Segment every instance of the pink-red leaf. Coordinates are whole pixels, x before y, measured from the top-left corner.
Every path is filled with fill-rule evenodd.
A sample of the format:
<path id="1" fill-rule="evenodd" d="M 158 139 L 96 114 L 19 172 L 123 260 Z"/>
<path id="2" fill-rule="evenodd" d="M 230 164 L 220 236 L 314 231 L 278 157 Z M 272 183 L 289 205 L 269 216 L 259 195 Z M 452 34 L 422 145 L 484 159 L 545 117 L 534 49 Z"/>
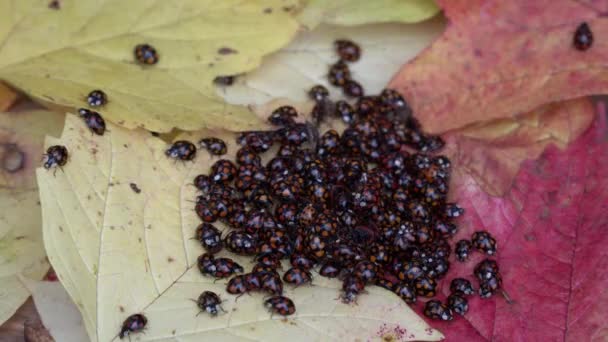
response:
<path id="1" fill-rule="evenodd" d="M 396 88 L 406 96 L 426 130 L 435 133 L 441 133 L 482 121 L 510 117 L 533 110 L 543 104 L 588 95 L 605 93 L 608 89 L 608 45 L 604 43 L 608 34 L 608 20 L 605 14 L 608 9 L 607 1 L 545 0 L 439 0 L 449 22 L 447 30 L 433 45 L 401 70 L 390 83 L 390 87 Z M 582 22 L 588 23 L 595 37 L 594 43 L 591 48 L 583 52 L 573 48 L 573 33 Z"/>
<path id="2" fill-rule="evenodd" d="M 520 170 L 509 193 L 502 197 L 493 197 L 484 192 L 468 174 L 456 174 L 455 199 L 467 209 L 460 225 L 461 229 L 456 239 L 469 238 L 473 231 L 488 230 L 497 238 L 499 249 L 497 257 L 503 277 L 503 286 L 509 300 L 500 293 L 487 301 L 471 296 L 469 313 L 448 323 L 432 323 L 451 341 L 573 341 L 607 340 L 608 336 L 608 272 L 608 202 L 608 129 L 604 107 L 600 106 L 600 114 L 588 131 L 563 151 L 551 146 L 535 161 L 527 161 Z M 473 266 L 485 257 L 476 252 L 467 263 L 453 262 L 447 280 L 463 275 L 477 284 L 472 275 Z M 442 294 L 449 294 L 449 281 L 444 281 Z"/>

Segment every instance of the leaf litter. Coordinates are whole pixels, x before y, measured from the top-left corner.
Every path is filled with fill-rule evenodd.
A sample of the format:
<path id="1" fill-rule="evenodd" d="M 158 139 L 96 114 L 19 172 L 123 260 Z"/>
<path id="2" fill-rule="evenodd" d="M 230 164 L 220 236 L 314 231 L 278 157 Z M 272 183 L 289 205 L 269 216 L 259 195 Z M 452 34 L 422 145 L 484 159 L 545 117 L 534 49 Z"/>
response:
<path id="1" fill-rule="evenodd" d="M 60 134 L 64 115 L 43 111 L 34 112 L 0 113 L 0 324 L 11 317 L 30 295 L 24 283 L 27 278 L 38 280 L 42 278 L 49 268 L 45 255 L 41 233 L 41 221 L 40 206 L 34 171 L 43 152 L 43 138 L 46 133 Z"/>
<path id="2" fill-rule="evenodd" d="M 200 221 L 193 210 L 196 190 L 191 181 L 198 173 L 205 172 L 218 157 L 212 157 L 202 149 L 192 164 L 176 162 L 165 157 L 166 143 L 141 130 L 129 131 L 112 125 L 104 136 L 92 136 L 77 117 L 68 115 L 62 139 L 48 138 L 47 144 L 64 144 L 70 152 L 70 161 L 56 176 L 44 169 L 37 170 L 43 209 L 45 245 L 51 262 L 61 281 L 81 311 L 90 339 L 104 341 L 115 338 L 123 320 L 132 313 L 144 312 L 150 321 L 143 340 L 163 339 L 198 340 L 205 338 L 272 340 L 309 340 L 327 336 L 343 339 L 354 336 L 378 340 L 377 332 L 384 326 L 407 331 L 406 340 L 440 340 L 442 335 L 428 326 L 404 302 L 388 291 L 374 288 L 354 306 L 342 304 L 337 298 L 341 282 L 317 277 L 313 281 L 314 287 L 288 288 L 285 293 L 294 300 L 298 310 L 292 318 L 271 317 L 261 304 L 261 295 L 243 296 L 236 301 L 234 297 L 225 293 L 225 283 L 201 275 L 195 266 L 196 258 L 204 251 L 196 240 L 191 239 Z M 229 313 L 212 318 L 204 314 L 197 316 L 198 309 L 192 300 L 205 290 L 215 291 L 226 301 L 221 305 Z M 196 141 L 206 135 L 216 135 L 228 142 L 228 158 L 236 152 L 234 136 L 218 131 L 185 134 L 177 139 Z M 244 258 L 233 257 L 247 269 L 252 263 Z M 131 183 L 136 183 L 141 192 L 133 192 Z"/>

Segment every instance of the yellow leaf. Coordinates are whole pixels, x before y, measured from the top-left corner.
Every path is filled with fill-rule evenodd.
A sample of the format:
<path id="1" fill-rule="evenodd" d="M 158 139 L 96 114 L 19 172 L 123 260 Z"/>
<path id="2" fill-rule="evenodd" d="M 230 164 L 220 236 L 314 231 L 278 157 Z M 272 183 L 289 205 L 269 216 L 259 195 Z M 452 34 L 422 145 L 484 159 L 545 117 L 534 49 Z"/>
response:
<path id="1" fill-rule="evenodd" d="M 239 78 L 235 85 L 225 88 L 219 93 L 228 103 L 250 105 L 250 104 L 261 105 L 277 98 L 283 98 L 296 102 L 308 101 L 307 90 L 315 84 L 324 84 L 330 91 L 331 97 L 335 100 L 343 98 L 341 90 L 330 85 L 327 80 L 328 66 L 336 62 L 337 57 L 332 43 L 339 38 L 351 39 L 359 44 L 362 50 L 362 56 L 360 60 L 349 65 L 354 78 L 362 84 L 367 94 L 377 94 L 385 87 L 396 72 L 409 60 L 413 58 L 443 32 L 445 20 L 439 17 L 432 20 L 416 24 L 380 24 L 345 27 L 326 25 L 322 25 L 311 31 L 302 32 L 286 47 L 267 57 L 259 68 Z"/>
<path id="2" fill-rule="evenodd" d="M 49 8 L 47 0 L 0 1 L 0 77 L 40 101 L 69 108 L 85 107 L 87 94 L 94 89 L 102 89 L 108 96 L 109 103 L 99 111 L 104 117 L 127 128 L 143 127 L 155 131 L 166 132 L 176 127 L 186 130 L 194 130 L 203 127 L 222 127 L 233 130 L 260 128 L 263 124 L 244 107 L 226 105 L 217 95 L 213 81 L 216 76 L 239 74 L 255 68 L 263 56 L 282 47 L 293 37 L 298 26 L 290 13 L 288 4 L 296 1 L 267 0 L 261 1 L 221 0 L 181 0 L 177 1 L 121 0 L 99 1 L 95 0 L 61 1 L 59 8 Z M 135 63 L 133 50 L 136 45 L 146 43 L 155 47 L 160 57 L 157 65 L 143 66 Z"/>
<path id="3" fill-rule="evenodd" d="M 61 139 L 48 138 L 47 144 L 64 144 L 70 152 L 70 160 L 56 176 L 44 169 L 37 170 L 43 209 L 45 246 L 51 262 L 64 286 L 81 311 L 90 338 L 94 341 L 109 341 L 117 335 L 124 319 L 131 314 L 142 311 L 148 318 L 147 332 L 136 336 L 142 340 L 218 341 L 251 339 L 265 341 L 360 340 L 377 340 L 391 337 L 395 331 L 407 331 L 402 340 L 438 340 L 443 336 L 431 328 L 394 294 L 379 288 L 370 288 L 368 294 L 360 297 L 359 305 L 346 305 L 337 300 L 340 281 L 314 277 L 314 287 L 287 288 L 286 293 L 297 305 L 297 314 L 286 319 L 270 315 L 263 306 L 263 294 L 243 296 L 237 300 L 225 292 L 225 281 L 202 276 L 196 267 L 196 258 L 204 252 L 196 240 L 191 239 L 200 221 L 193 209 L 197 189 L 190 183 L 197 174 L 208 171 L 212 162 L 219 159 L 199 150 L 194 162 L 175 162 L 164 155 L 166 143 L 142 130 L 131 131 L 112 125 L 104 136 L 92 136 L 75 116 L 68 115 Z M 205 290 L 215 291 L 226 301 L 221 305 L 228 313 L 212 318 L 203 313 L 197 316 L 198 309 L 192 300 Z M 229 146 L 228 158 L 233 158 L 236 151 L 234 136 L 219 131 L 190 133 L 180 136 L 193 142 L 208 134 L 224 138 Z M 235 257 L 247 269 L 254 265 L 247 258 Z"/>
<path id="4" fill-rule="evenodd" d="M 298 15 L 298 21 L 308 28 L 311 29 L 322 23 L 348 26 L 372 23 L 391 22 L 398 22 L 413 23 L 422 21 L 432 17 L 439 12 L 439 8 L 433 0 L 376 0 L 372 1 L 366 0 L 310 0 L 304 8 Z"/>
<path id="5" fill-rule="evenodd" d="M 0 113 L 0 324 L 10 318 L 31 294 L 22 282 L 23 277 L 35 279 L 41 279 L 50 267 L 45 256 L 42 239 L 40 207 L 34 173 L 35 168 L 38 167 L 43 151 L 44 133 L 60 134 L 64 115 L 47 112 L 23 112 L 21 113 Z"/>

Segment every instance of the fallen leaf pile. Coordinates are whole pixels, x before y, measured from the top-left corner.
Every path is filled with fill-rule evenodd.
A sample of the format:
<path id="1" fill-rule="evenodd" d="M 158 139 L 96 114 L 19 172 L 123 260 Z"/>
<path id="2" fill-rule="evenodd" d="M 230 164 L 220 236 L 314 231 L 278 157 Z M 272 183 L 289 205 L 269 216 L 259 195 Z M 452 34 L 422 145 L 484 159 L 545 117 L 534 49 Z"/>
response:
<path id="1" fill-rule="evenodd" d="M 608 215 L 608 128 L 605 98 L 585 97 L 606 92 L 606 1 L 545 0 L 534 1 L 464 0 L 300 0 L 56 1 L 0 1 L 0 103 L 0 120 L 0 323 L 8 320 L 32 293 L 46 329 L 35 321 L 21 328 L 30 339 L 72 341 L 114 341 L 126 316 L 142 311 L 150 321 L 144 334 L 131 335 L 134 340 L 177 341 L 309 341 L 313 340 L 456 341 L 598 341 L 608 339 L 607 245 Z M 183 138 L 195 142 L 207 135 L 222 137 L 229 145 L 228 159 L 236 153 L 234 131 L 269 128 L 263 119 L 279 104 L 290 104 L 306 112 L 312 107 L 305 92 L 314 84 L 326 84 L 335 100 L 341 91 L 327 85 L 327 67 L 335 61 L 332 42 L 345 37 L 361 44 L 363 59 L 351 65 L 353 76 L 372 94 L 387 86 L 402 92 L 426 131 L 442 135 L 447 144 L 442 153 L 452 160 L 453 174 L 450 197 L 466 209 L 453 242 L 482 229 L 491 232 L 498 242 L 497 259 L 503 279 L 503 291 L 488 299 L 469 297 L 470 312 L 447 323 L 422 318 L 422 300 L 411 308 L 390 292 L 374 286 L 353 305 L 344 305 L 336 297 L 342 282 L 314 276 L 313 286 L 285 287 L 298 309 L 290 318 L 273 316 L 263 308 L 261 293 L 236 298 L 225 292 L 225 282 L 202 276 L 194 264 L 203 250 L 193 236 L 200 221 L 193 209 L 196 190 L 191 181 L 218 159 L 200 149 L 194 162 L 176 162 L 163 154 L 170 141 Z M 103 136 L 93 135 L 75 114 L 93 89 L 103 89 L 110 102 L 99 110 L 109 127 Z M 62 144 L 69 149 L 69 161 L 60 171 L 39 168 L 43 146 Z M 449 280 L 458 276 L 473 280 L 472 269 L 482 256 L 475 252 L 466 264 L 451 258 L 450 270 L 438 297 L 449 295 Z M 225 313 L 210 318 L 191 301 L 206 289 L 219 293 Z M 139 66 L 132 55 L 135 44 L 149 43 L 160 52 L 158 65 Z M 573 48 L 573 33 L 582 22 L 588 23 L 595 41 L 585 52 Z M 56 112 L 14 110 L 27 96 Z M 39 283 L 51 263 L 61 284 Z M 236 75 L 233 86 L 215 85 L 215 77 Z M 253 266 L 248 258 L 234 258 L 247 269 Z M 15 320 L 0 329 L 0 341 L 7 326 L 13 335 Z"/>

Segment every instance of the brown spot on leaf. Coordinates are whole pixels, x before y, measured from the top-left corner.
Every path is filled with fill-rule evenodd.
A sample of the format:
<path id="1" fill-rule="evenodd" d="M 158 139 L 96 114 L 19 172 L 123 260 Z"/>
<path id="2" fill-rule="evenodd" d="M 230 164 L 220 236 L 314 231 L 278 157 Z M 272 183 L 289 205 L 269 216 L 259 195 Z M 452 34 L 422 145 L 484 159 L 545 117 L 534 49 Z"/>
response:
<path id="1" fill-rule="evenodd" d="M 273 9 L 271 8 L 265 8 L 263 12 L 266 14 L 271 14 L 273 11 Z"/>
<path id="2" fill-rule="evenodd" d="M 15 240 L 21 240 L 27 238 L 24 236 L 19 236 L 15 237 Z"/>
<path id="3" fill-rule="evenodd" d="M 167 262 L 171 263 L 175 261 L 173 257 L 169 256 L 167 259 Z"/>
<path id="4" fill-rule="evenodd" d="M 124 314 L 125 310 L 123 306 L 119 306 L 120 313 L 121 312 L 123 312 Z"/>
<path id="5" fill-rule="evenodd" d="M 134 192 L 138 194 L 141 193 L 141 190 L 136 183 L 130 183 L 130 187 Z"/>
<path id="6" fill-rule="evenodd" d="M 58 0 L 53 0 L 49 2 L 48 7 L 49 9 L 56 10 L 60 10 L 61 8 L 61 2 Z"/>
<path id="7" fill-rule="evenodd" d="M 238 51 L 232 48 L 228 47 L 221 47 L 218 51 L 219 54 L 224 55 L 234 54 L 238 53 Z"/>
<path id="8" fill-rule="evenodd" d="M 129 147 L 128 144 L 123 144 L 124 147 L 127 148 Z"/>
<path id="9" fill-rule="evenodd" d="M 58 227 L 61 232 L 63 232 L 63 230 L 62 226 L 60 226 Z"/>

